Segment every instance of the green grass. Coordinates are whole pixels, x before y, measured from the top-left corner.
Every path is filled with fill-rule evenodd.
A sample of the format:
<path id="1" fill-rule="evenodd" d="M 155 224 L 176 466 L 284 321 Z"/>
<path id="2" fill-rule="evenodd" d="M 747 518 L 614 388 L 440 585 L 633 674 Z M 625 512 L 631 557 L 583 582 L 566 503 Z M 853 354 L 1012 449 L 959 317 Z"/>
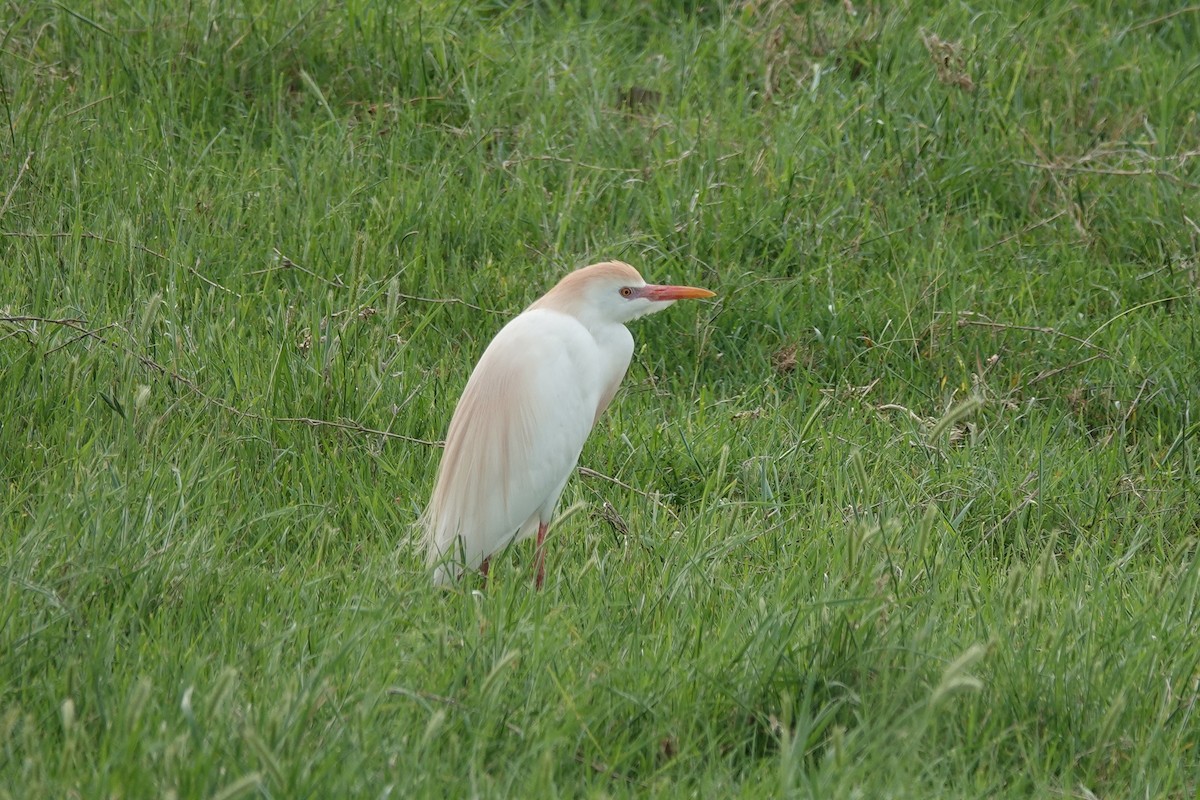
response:
<path id="1" fill-rule="evenodd" d="M 1195 797 L 1200 788 L 1200 203 L 1200 12 L 1169 3 L 890 4 L 597 2 L 50 3 L 2 0 L 0 29 L 0 797 Z M 546 590 L 532 591 L 532 547 L 516 547 L 496 563 L 489 587 L 433 592 L 411 529 L 433 482 L 438 440 L 474 361 L 497 327 L 573 267 L 609 257 L 632 261 L 650 279 L 710 286 L 721 296 L 636 323 L 637 353 L 623 390 L 587 445 L 563 505 L 579 507 L 551 532 Z"/>

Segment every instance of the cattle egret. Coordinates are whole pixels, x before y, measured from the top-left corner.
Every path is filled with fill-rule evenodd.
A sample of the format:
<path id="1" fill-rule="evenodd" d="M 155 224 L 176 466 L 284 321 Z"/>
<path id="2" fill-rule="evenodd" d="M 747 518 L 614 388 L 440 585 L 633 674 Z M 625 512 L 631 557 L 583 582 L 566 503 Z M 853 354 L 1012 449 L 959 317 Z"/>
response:
<path id="1" fill-rule="evenodd" d="M 471 375 L 451 419 L 436 484 L 422 520 L 434 583 L 443 585 L 459 575 L 463 568 L 479 569 L 486 580 L 490 555 L 536 532 L 536 586 L 541 589 L 544 578 L 544 538 L 554 510 L 593 426 L 614 396 L 630 362 L 635 343 L 624 323 L 669 307 L 675 300 L 715 296 L 711 291 L 694 287 L 647 284 L 633 267 L 621 262 L 604 262 L 575 270 L 501 329 L 487 347 Z"/>

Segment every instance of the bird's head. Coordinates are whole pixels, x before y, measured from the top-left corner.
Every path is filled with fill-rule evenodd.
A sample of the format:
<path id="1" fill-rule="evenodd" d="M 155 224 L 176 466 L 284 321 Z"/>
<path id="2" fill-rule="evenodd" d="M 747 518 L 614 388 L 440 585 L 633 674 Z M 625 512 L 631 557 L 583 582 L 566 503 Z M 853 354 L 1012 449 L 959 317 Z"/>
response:
<path id="1" fill-rule="evenodd" d="M 687 286 L 647 284 L 634 267 L 621 262 L 604 262 L 584 267 L 567 275 L 551 290 L 532 306 L 570 313 L 584 321 L 624 323 L 666 308 L 679 299 L 696 299 L 712 297 L 715 293 L 705 289 Z"/>

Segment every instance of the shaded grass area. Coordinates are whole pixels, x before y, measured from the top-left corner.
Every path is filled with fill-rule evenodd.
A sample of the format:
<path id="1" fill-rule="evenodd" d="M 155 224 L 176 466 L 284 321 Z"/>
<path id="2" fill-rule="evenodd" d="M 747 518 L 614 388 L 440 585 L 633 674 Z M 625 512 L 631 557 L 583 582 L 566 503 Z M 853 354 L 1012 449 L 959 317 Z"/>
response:
<path id="1" fill-rule="evenodd" d="M 1193 796 L 1198 786 L 1197 479 L 1200 13 L 1163 4 L 879 5 L 844 3 L 355 3 L 54 5 L 12 2 L 0 7 L 0 565 L 0 795 L 13 796 L 675 795 L 828 796 Z M 638 322 L 635 360 L 621 395 L 594 432 L 551 537 L 547 590 L 531 591 L 532 553 L 517 547 L 498 563 L 487 591 L 432 592 L 410 532 L 431 485 L 439 439 L 471 365 L 497 327 L 572 267 L 607 257 L 631 261 L 651 280 L 683 280 L 719 290 L 716 302 Z"/>

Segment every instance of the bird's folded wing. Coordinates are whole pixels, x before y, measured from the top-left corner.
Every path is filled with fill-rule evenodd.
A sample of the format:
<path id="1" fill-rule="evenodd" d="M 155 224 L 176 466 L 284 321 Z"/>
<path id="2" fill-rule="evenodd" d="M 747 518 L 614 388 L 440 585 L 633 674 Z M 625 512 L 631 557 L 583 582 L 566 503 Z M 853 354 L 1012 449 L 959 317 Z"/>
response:
<path id="1" fill-rule="evenodd" d="M 569 316 L 549 311 L 528 311 L 510 322 L 492 341 L 473 372 L 453 415 L 438 481 L 427 515 L 431 562 L 450 555 L 470 567 L 477 567 L 485 556 L 506 546 L 535 514 L 547 518 L 576 463 L 607 387 L 595 341 L 585 327 Z"/>

